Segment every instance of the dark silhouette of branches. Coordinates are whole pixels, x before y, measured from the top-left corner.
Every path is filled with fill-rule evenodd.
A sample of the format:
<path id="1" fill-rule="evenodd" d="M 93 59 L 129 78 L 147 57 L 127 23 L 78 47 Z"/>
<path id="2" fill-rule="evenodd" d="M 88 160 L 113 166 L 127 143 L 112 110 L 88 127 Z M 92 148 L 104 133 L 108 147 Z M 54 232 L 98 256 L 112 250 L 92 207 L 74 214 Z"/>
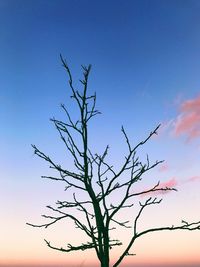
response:
<path id="1" fill-rule="evenodd" d="M 142 180 L 144 174 L 164 161 L 157 161 L 151 164 L 148 155 L 145 162 L 141 161 L 137 154 L 138 149 L 142 148 L 150 140 L 153 135 L 156 135 L 160 125 L 157 126 L 145 139 L 133 147 L 123 126 L 121 130 L 127 147 L 127 152 L 122 165 L 117 168 L 110 164 L 107 157 L 109 150 L 109 146 L 107 146 L 102 154 L 95 153 L 89 148 L 88 141 L 88 125 L 91 119 L 100 113 L 96 108 L 96 94 L 88 95 L 88 80 L 91 69 L 91 65 L 87 66 L 82 66 L 83 72 L 83 78 L 80 82 L 82 86 L 82 91 L 76 90 L 74 84 L 71 72 L 65 60 L 60 56 L 62 64 L 69 78 L 68 82 L 72 93 L 71 98 L 76 104 L 79 111 L 79 116 L 75 121 L 71 116 L 67 108 L 62 103 L 61 107 L 66 116 L 66 121 L 62 121 L 55 118 L 51 119 L 63 143 L 73 160 L 76 171 L 73 171 L 57 163 L 49 156 L 44 153 L 37 146 L 32 145 L 35 154 L 48 163 L 51 169 L 57 171 L 57 176 L 42 176 L 42 178 L 64 182 L 65 184 L 65 190 L 73 190 L 72 201 L 63 201 L 59 200 L 55 203 L 55 207 L 47 206 L 48 210 L 54 215 L 42 215 L 43 218 L 47 219 L 47 222 L 39 225 L 27 223 L 34 227 L 40 227 L 47 228 L 55 224 L 60 220 L 67 219 L 74 223 L 75 227 L 85 233 L 88 238 L 88 242 L 77 245 L 68 244 L 66 248 L 55 246 L 45 239 L 46 245 L 52 249 L 67 252 L 91 249 L 95 249 L 98 258 L 102 267 L 110 267 L 110 248 L 123 245 L 121 241 L 111 238 L 111 231 L 117 229 L 117 227 L 129 228 L 133 228 L 129 243 L 122 249 L 122 253 L 113 265 L 113 267 L 117 267 L 126 255 L 133 255 L 130 250 L 137 238 L 151 232 L 160 231 L 187 230 L 191 231 L 200 229 L 200 221 L 190 223 L 183 220 L 181 225 L 147 229 L 139 233 L 138 228 L 139 221 L 145 209 L 151 205 L 156 205 L 161 203 L 162 199 L 149 197 L 144 203 L 140 203 L 140 209 L 132 224 L 127 220 L 121 221 L 116 217 L 122 209 L 128 209 L 134 206 L 135 197 L 140 196 L 149 196 L 150 193 L 176 191 L 176 188 L 160 187 L 159 182 L 153 187 L 140 191 L 136 191 L 133 185 Z M 119 203 L 116 205 L 110 202 L 112 195 L 119 191 Z M 87 198 L 83 201 L 79 200 L 78 195 L 78 191 L 83 191 Z M 72 214 L 74 210 L 78 210 L 81 214 L 80 218 Z M 125 178 L 121 179 L 122 173 Z"/>

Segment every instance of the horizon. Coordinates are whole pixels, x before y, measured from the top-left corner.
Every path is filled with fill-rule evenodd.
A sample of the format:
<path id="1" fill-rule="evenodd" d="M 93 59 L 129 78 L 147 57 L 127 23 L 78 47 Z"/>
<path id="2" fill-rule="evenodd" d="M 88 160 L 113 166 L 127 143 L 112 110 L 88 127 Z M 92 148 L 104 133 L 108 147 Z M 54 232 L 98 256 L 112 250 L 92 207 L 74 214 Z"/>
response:
<path id="1" fill-rule="evenodd" d="M 123 265 L 123 264 L 120 266 L 127 267 L 133 267 L 131 266 L 138 267 L 199 267 L 199 264 L 166 264 L 162 263 L 164 264 L 138 264 L 134 265 L 134 262 L 132 266 L 132 264 Z M 53 264 L 48 265 L 44 264 L 27 264 L 29 265 L 23 264 L 25 265 L 17 264 L 11 264 L 1 265 L 0 263 L 0 267 L 34 267 L 84 267 L 84 265 L 84 264 L 79 265 L 75 265 L 59 264 L 57 265 L 55 264 L 51 265 Z M 94 266 L 92 265 L 85 265 L 85 266 L 90 267 Z"/>

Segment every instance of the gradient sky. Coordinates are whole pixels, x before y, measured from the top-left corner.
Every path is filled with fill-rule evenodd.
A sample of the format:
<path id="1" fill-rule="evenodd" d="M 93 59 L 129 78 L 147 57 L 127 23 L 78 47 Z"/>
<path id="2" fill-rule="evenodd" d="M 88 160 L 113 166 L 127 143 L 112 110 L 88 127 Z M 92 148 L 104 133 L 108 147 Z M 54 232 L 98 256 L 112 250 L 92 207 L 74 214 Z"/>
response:
<path id="1" fill-rule="evenodd" d="M 152 161 L 165 159 L 165 163 L 149 174 L 146 180 L 141 184 L 141 188 L 155 184 L 159 179 L 163 185 L 178 187 L 178 193 L 173 192 L 163 195 L 163 204 L 146 211 L 141 220 L 141 227 L 178 224 L 184 219 L 190 221 L 200 220 L 200 104 L 200 1 L 196 0 L 150 0 L 115 1 L 69 0 L 27 0 L 0 0 L 0 117 L 1 121 L 0 142 L 1 152 L 0 169 L 1 173 L 0 184 L 1 191 L 0 196 L 0 266 L 60 266 L 97 266 L 92 252 L 65 254 L 53 251 L 45 246 L 43 239 L 47 238 L 59 246 L 74 241 L 81 240 L 82 236 L 67 222 L 46 230 L 27 227 L 26 222 L 39 223 L 43 221 L 40 215 L 46 213 L 45 205 L 52 204 L 58 199 L 67 198 L 62 185 L 40 179 L 40 176 L 48 173 L 48 166 L 34 155 L 30 144 L 35 144 L 48 154 L 66 163 L 67 168 L 71 163 L 64 151 L 55 129 L 49 121 L 50 117 L 64 118 L 59 103 L 65 103 L 74 112 L 75 106 L 71 104 L 69 88 L 67 86 L 67 78 L 59 60 L 60 52 L 67 59 L 75 79 L 81 78 L 81 64 L 93 64 L 90 80 L 90 91 L 97 91 L 97 105 L 102 113 L 92 124 L 90 135 L 91 143 L 101 153 L 106 144 L 111 144 L 110 156 L 116 167 L 121 161 L 126 147 L 120 130 L 123 123 L 133 145 L 143 138 L 160 123 L 162 124 L 158 137 L 151 140 L 141 151 L 141 155 L 148 153 Z M 200 266 L 200 232 L 153 233 L 138 240 L 133 250 L 138 256 L 127 258 L 121 267 L 138 266 L 180 266 L 185 267 Z M 131 235 L 130 231 L 119 232 L 126 242 Z M 115 258 L 119 252 L 117 249 L 113 254 Z"/>

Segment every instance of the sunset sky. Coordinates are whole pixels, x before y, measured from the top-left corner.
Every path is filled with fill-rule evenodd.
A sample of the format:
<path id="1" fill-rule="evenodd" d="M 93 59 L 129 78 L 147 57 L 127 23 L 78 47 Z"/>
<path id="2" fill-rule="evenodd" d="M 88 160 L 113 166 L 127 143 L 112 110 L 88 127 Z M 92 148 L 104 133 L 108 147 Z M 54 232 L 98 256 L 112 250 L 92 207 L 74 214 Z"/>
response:
<path id="1" fill-rule="evenodd" d="M 200 221 L 200 0 L 100 0 L 0 0 L 0 118 L 1 122 L 0 141 L 1 154 L 0 167 L 0 267 L 19 267 L 26 266 L 51 267 L 97 267 L 98 263 L 93 251 L 67 254 L 51 250 L 44 243 L 44 238 L 51 240 L 52 244 L 65 247 L 69 243 L 81 243 L 83 236 L 67 221 L 46 229 L 38 229 L 28 226 L 25 222 L 44 223 L 41 214 L 48 213 L 45 206 L 54 204 L 58 199 L 67 200 L 68 196 L 62 184 L 39 178 L 49 172 L 48 165 L 34 155 L 31 144 L 35 144 L 43 151 L 57 160 L 65 163 L 66 168 L 71 168 L 71 161 L 64 149 L 56 131 L 49 119 L 53 117 L 65 118 L 59 105 L 64 102 L 72 114 L 76 113 L 76 108 L 71 99 L 66 74 L 61 65 L 59 54 L 66 58 L 78 88 L 82 88 L 78 80 L 82 78 L 81 65 L 93 64 L 89 82 L 89 91 L 97 93 L 97 107 L 103 113 L 92 121 L 89 135 L 91 143 L 97 152 L 101 153 L 108 143 L 110 147 L 110 158 L 116 169 L 122 161 L 127 147 L 121 131 L 123 125 L 133 145 L 146 138 L 157 125 L 161 123 L 158 135 L 150 140 L 139 152 L 143 159 L 148 154 L 151 161 L 165 160 L 165 162 L 147 175 L 137 188 L 143 189 L 155 185 L 159 180 L 162 186 L 176 187 L 178 191 L 157 196 L 163 199 L 162 203 L 146 210 L 140 220 L 141 230 L 149 227 L 179 225 L 182 220 L 191 221 Z M 137 241 L 132 251 L 137 255 L 126 258 L 121 267 L 200 267 L 200 232 L 179 231 L 149 234 Z M 132 230 L 123 231 L 119 230 L 118 235 L 126 244 L 131 236 Z M 112 251 L 112 259 L 116 259 L 122 249 L 120 247 Z M 121 215 L 133 217 L 135 209 L 130 209 Z M 144 197 L 134 201 L 146 201 Z"/>

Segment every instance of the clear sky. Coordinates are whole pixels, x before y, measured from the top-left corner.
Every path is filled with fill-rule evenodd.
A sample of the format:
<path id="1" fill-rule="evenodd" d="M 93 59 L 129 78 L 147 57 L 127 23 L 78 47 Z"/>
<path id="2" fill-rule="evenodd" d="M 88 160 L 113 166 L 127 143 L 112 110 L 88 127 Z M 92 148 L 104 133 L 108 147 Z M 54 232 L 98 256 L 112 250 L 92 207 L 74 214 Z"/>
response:
<path id="1" fill-rule="evenodd" d="M 93 64 L 89 85 L 91 92 L 97 91 L 97 105 L 102 113 L 93 124 L 90 134 L 91 142 L 100 153 L 106 144 L 110 144 L 112 162 L 117 166 L 123 157 L 125 146 L 120 130 L 123 123 L 133 144 L 144 138 L 160 123 L 162 124 L 159 136 L 148 143 L 141 152 L 149 154 L 151 160 L 165 159 L 165 163 L 147 177 L 142 186 L 152 185 L 159 180 L 164 184 L 176 186 L 179 192 L 172 192 L 163 196 L 163 202 L 160 206 L 146 212 L 141 220 L 141 227 L 178 224 L 184 219 L 190 221 L 200 220 L 200 98 L 200 1 L 196 0 L 150 0 L 103 1 L 85 0 L 0 0 L 0 117 L 1 121 L 0 142 L 1 151 L 0 170 L 0 215 L 0 266 L 51 266 L 96 266 L 94 253 L 64 254 L 50 250 L 43 242 L 44 238 L 50 239 L 56 245 L 81 240 L 81 235 L 67 222 L 46 230 L 40 230 L 28 227 L 25 222 L 39 223 L 43 221 L 40 215 L 46 212 L 45 206 L 66 197 L 63 186 L 39 178 L 48 173 L 48 166 L 34 155 L 30 144 L 35 144 L 47 153 L 66 163 L 67 168 L 71 164 L 66 155 L 55 129 L 48 119 L 54 116 L 64 118 L 59 103 L 65 103 L 73 114 L 75 107 L 71 103 L 66 74 L 61 66 L 59 58 L 60 52 L 67 59 L 75 79 L 81 78 L 81 64 Z M 127 258 L 121 266 L 150 266 L 157 267 L 180 266 L 185 267 L 200 266 L 200 231 L 198 232 L 180 232 L 151 234 L 137 241 L 134 251 L 138 256 Z M 128 231 L 118 233 L 127 241 L 132 232 Z M 115 258 L 119 251 L 113 252 Z"/>

